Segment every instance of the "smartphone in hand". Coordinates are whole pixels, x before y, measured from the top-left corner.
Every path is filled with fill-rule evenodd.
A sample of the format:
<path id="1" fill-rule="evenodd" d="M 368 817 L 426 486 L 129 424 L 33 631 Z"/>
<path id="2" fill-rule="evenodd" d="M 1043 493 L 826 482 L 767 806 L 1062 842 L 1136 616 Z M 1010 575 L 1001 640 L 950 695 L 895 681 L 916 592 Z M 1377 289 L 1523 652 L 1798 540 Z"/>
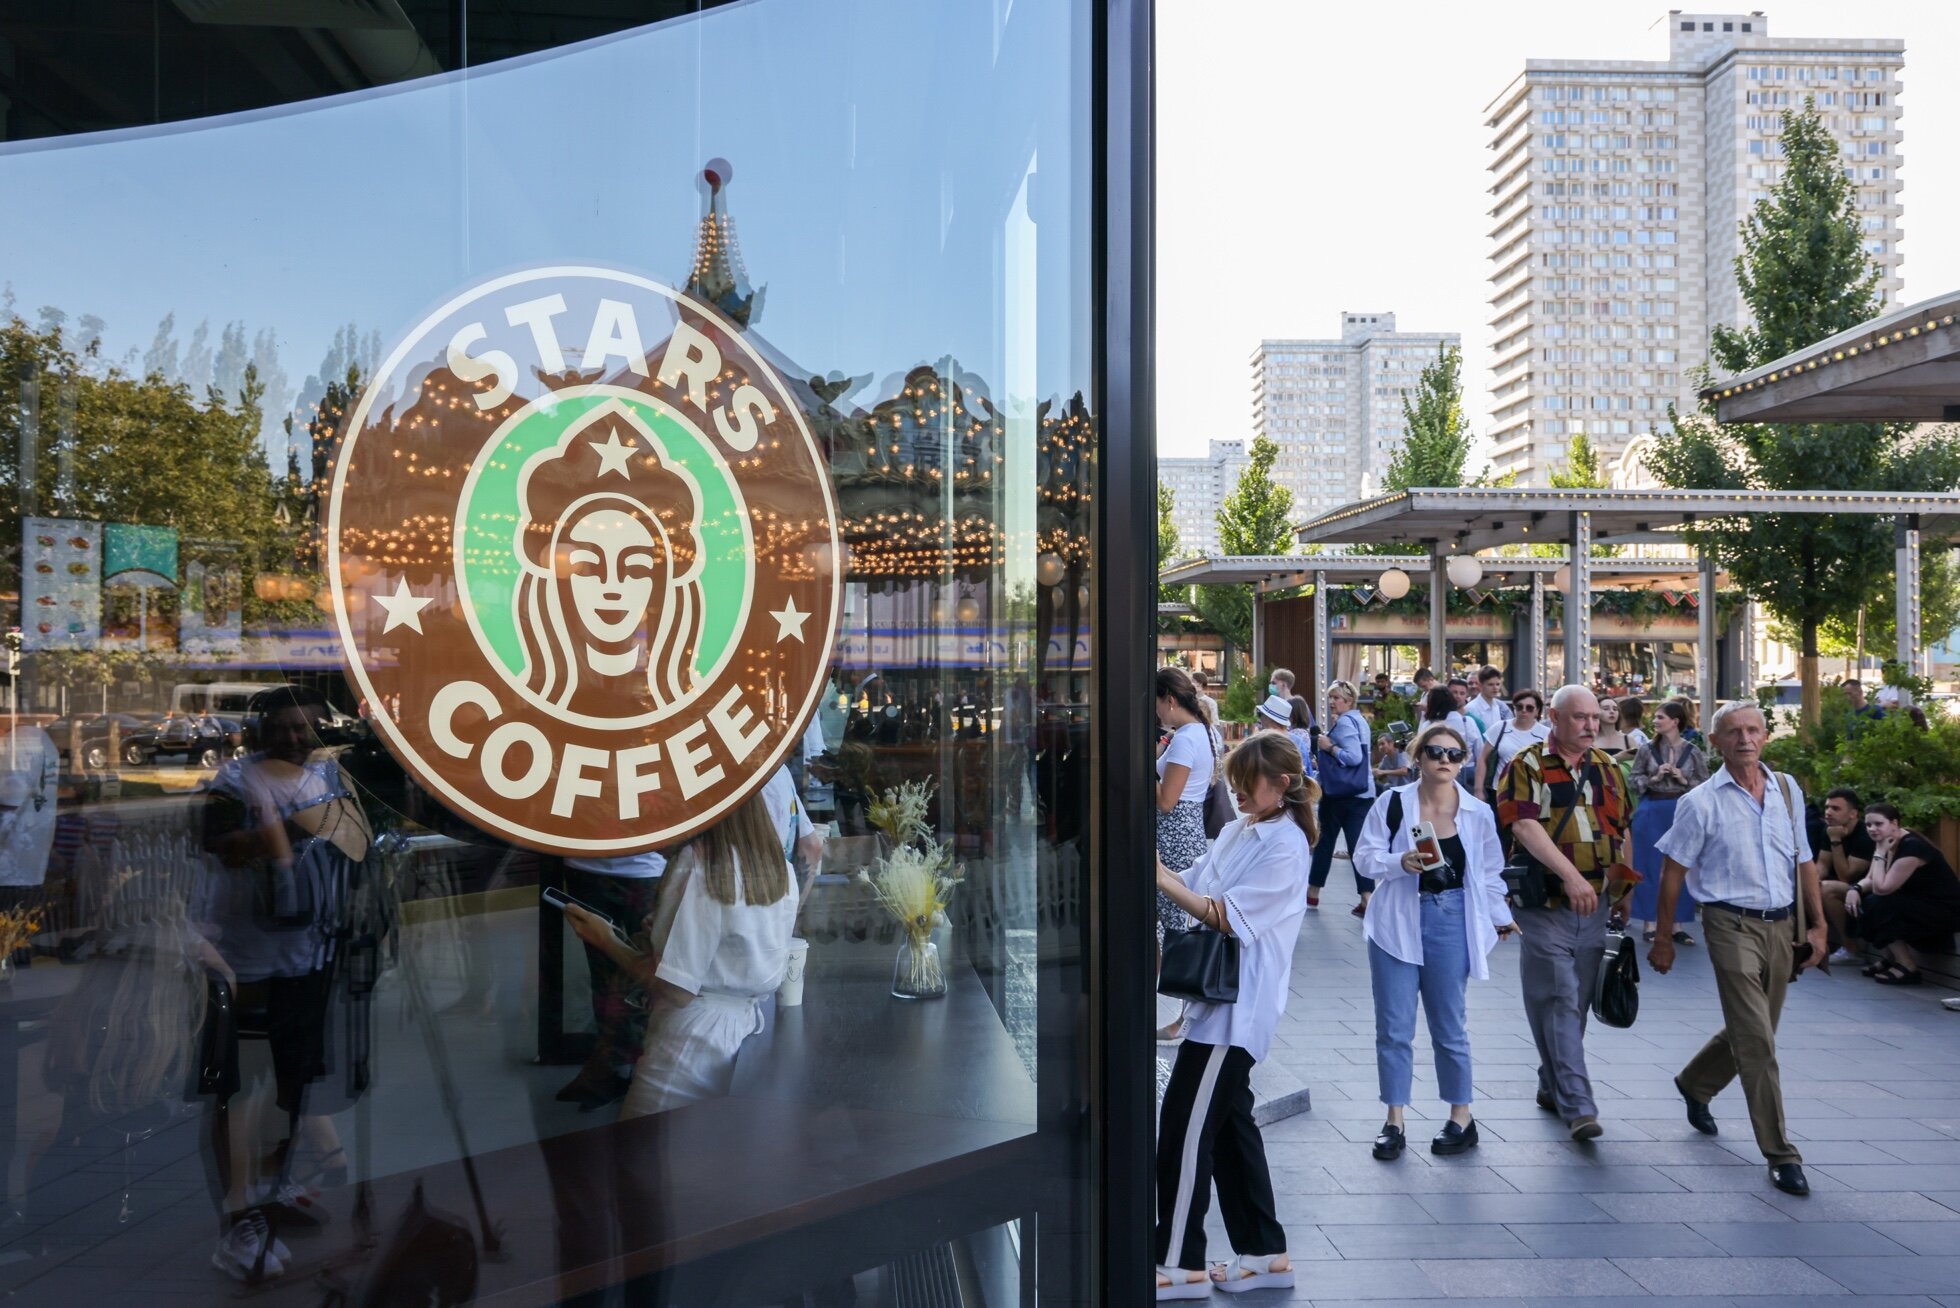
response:
<path id="1" fill-rule="evenodd" d="M 1431 871 L 1445 866 L 1445 858 L 1433 825 L 1427 822 L 1418 822 L 1412 832 L 1413 846 L 1423 866 Z"/>
<path id="2" fill-rule="evenodd" d="M 615 940 L 634 953 L 643 952 L 627 933 L 608 915 L 586 904 L 556 887 L 543 887 L 540 896 L 542 903 L 562 911 L 569 907 L 575 907 L 603 923 Z"/>

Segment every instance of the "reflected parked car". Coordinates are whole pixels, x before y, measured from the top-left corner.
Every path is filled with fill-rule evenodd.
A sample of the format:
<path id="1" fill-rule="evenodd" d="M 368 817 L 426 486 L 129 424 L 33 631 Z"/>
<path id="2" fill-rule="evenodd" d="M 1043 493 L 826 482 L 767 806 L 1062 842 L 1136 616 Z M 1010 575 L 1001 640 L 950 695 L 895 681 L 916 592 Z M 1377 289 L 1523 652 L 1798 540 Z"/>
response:
<path id="1" fill-rule="evenodd" d="M 214 769 L 223 761 L 243 752 L 243 727 L 240 721 L 208 715 L 168 714 L 123 735 L 120 751 L 121 761 L 130 766 L 144 766 L 162 757 L 181 756 L 188 765 Z"/>

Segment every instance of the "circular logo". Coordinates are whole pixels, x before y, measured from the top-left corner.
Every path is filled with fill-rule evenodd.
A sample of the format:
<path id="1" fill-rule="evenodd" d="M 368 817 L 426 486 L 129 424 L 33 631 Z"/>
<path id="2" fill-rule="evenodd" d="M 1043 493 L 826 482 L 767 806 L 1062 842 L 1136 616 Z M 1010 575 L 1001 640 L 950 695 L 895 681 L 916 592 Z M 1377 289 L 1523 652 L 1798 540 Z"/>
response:
<path id="1" fill-rule="evenodd" d="M 329 588 L 351 678 L 386 745 L 420 783 L 467 822 L 532 848 L 573 855 L 624 855 L 670 845 L 710 826 L 759 789 L 792 749 L 824 690 L 839 609 L 837 512 L 823 457 L 795 397 L 759 352 L 712 309 L 657 282 L 593 267 L 550 267 L 505 276 L 460 294 L 409 332 L 366 386 L 335 455 L 325 526 Z"/>

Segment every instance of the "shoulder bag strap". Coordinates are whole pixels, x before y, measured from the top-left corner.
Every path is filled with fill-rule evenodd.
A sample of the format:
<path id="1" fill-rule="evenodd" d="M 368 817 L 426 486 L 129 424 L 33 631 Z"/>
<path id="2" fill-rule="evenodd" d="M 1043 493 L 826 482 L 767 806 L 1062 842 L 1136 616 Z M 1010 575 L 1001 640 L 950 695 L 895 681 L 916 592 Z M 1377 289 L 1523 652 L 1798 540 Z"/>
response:
<path id="1" fill-rule="evenodd" d="M 1801 820 L 1792 794 L 1788 784 L 1789 778 L 1772 770 L 1770 774 L 1782 797 L 1790 820 L 1792 845 L 1793 905 L 1792 920 L 1795 925 L 1795 941 L 1801 945 L 1807 936 L 1806 921 L 1806 906 L 1800 869 L 1801 861 L 1798 851 L 1799 830 L 1797 823 Z"/>

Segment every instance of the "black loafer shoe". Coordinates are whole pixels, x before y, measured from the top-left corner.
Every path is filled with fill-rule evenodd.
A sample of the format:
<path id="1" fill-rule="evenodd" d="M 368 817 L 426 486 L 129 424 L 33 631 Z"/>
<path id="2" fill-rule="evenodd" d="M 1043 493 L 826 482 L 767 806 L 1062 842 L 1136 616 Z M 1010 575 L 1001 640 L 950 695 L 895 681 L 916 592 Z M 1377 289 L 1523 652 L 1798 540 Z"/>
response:
<path id="1" fill-rule="evenodd" d="M 1807 1196 L 1810 1191 L 1802 1166 L 1798 1162 L 1769 1165 L 1769 1175 L 1774 1186 L 1779 1190 L 1792 1195 Z"/>
<path id="2" fill-rule="evenodd" d="M 1406 1138 L 1403 1128 L 1386 1124 L 1375 1139 L 1372 1152 L 1374 1158 L 1383 1161 L 1393 1161 L 1399 1157 L 1406 1145 Z"/>
<path id="3" fill-rule="evenodd" d="M 1537 1093 L 1535 1101 L 1538 1108 L 1545 1111 L 1557 1113 L 1558 1109 L 1556 1102 L 1549 1094 L 1541 1091 Z"/>
<path id="4" fill-rule="evenodd" d="M 1460 1126 L 1453 1121 L 1446 1122 L 1445 1127 L 1432 1139 L 1431 1152 L 1437 1155 L 1455 1155 L 1477 1146 L 1479 1142 L 1476 1124 L 1474 1120 L 1466 1126 Z"/>
<path id="5" fill-rule="evenodd" d="M 1708 1103 L 1694 1099 L 1682 1087 L 1677 1077 L 1674 1083 L 1686 1106 L 1686 1117 L 1690 1125 L 1699 1132 L 1711 1136 L 1718 1134 L 1718 1127 Z"/>

